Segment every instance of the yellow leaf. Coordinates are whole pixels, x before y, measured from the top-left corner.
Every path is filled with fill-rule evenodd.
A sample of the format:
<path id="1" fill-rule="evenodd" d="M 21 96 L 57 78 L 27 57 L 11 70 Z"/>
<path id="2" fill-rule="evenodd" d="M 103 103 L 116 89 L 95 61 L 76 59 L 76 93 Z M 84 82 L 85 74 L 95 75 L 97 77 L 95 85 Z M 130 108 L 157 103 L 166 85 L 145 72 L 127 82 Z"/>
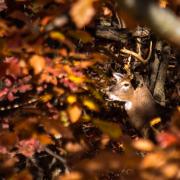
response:
<path id="1" fill-rule="evenodd" d="M 68 34 L 72 37 L 81 41 L 84 43 L 88 43 L 93 41 L 94 39 L 90 34 L 84 31 L 78 30 L 76 31 L 69 31 Z"/>
<path id="2" fill-rule="evenodd" d="M 60 115 L 60 119 L 64 126 L 68 126 L 69 125 L 68 116 L 67 112 L 66 111 L 62 111 L 58 114 Z"/>
<path id="3" fill-rule="evenodd" d="M 93 120 L 93 124 L 97 126 L 101 131 L 107 134 L 112 138 L 115 139 L 119 138 L 122 134 L 122 132 L 118 124 L 110 122 L 99 120 Z"/>
<path id="4" fill-rule="evenodd" d="M 77 97 L 74 95 L 69 95 L 67 98 L 67 102 L 70 104 L 72 104 L 76 102 L 77 101 Z"/>
<path id="5" fill-rule="evenodd" d="M 50 33 L 50 37 L 53 39 L 60 41 L 64 41 L 65 40 L 65 36 L 61 33 L 57 31 L 54 31 Z"/>
<path id="6" fill-rule="evenodd" d="M 40 97 L 40 98 L 42 102 L 47 102 L 51 100 L 52 99 L 52 95 L 50 94 L 46 94 Z"/>
<path id="7" fill-rule="evenodd" d="M 79 77 L 80 76 L 69 75 L 68 78 L 73 82 L 77 84 L 80 84 L 84 82 L 85 78 L 83 76 Z"/>
<path id="8" fill-rule="evenodd" d="M 160 123 L 161 122 L 161 118 L 158 117 L 153 119 L 150 121 L 150 126 L 154 126 Z"/>
<path id="9" fill-rule="evenodd" d="M 92 119 L 91 118 L 88 114 L 84 114 L 82 117 L 82 118 L 84 122 L 88 122 Z"/>
<path id="10" fill-rule="evenodd" d="M 70 107 L 69 106 L 68 111 L 69 117 L 72 123 L 74 123 L 78 121 L 82 113 L 82 110 L 79 106 L 75 105 L 74 105 Z"/>
<path id="11" fill-rule="evenodd" d="M 45 67 L 46 64 L 45 61 L 44 57 L 38 55 L 34 55 L 30 58 L 29 62 L 34 71 L 34 72 L 36 75 L 42 72 Z"/>
<path id="12" fill-rule="evenodd" d="M 84 105 L 89 109 L 93 111 L 98 111 L 99 109 L 97 105 L 91 100 L 87 99 L 84 99 L 83 102 Z"/>

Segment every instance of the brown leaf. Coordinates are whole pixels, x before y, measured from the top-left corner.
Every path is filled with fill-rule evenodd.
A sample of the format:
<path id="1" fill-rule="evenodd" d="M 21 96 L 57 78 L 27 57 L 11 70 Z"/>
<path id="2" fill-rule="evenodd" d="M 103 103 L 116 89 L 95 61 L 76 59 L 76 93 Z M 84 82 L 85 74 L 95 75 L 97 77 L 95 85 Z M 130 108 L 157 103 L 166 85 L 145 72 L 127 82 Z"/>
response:
<path id="1" fill-rule="evenodd" d="M 57 180 L 82 180 L 86 179 L 97 180 L 97 178 L 95 176 L 83 173 L 84 172 L 73 171 L 68 174 L 64 175 L 58 177 Z"/>
<path id="2" fill-rule="evenodd" d="M 105 172 L 114 171 L 118 170 L 118 171 L 126 168 L 127 169 L 133 169 L 131 170 L 138 168 L 137 166 L 137 162 L 138 164 L 141 162 L 140 158 L 134 155 L 127 154 L 121 155 L 115 153 L 107 152 L 100 151 L 94 158 L 90 159 L 85 159 L 80 162 L 77 162 L 77 163 L 74 168 L 74 170 L 79 170 L 82 172 L 86 172 L 92 174 L 96 172 Z"/>
<path id="3" fill-rule="evenodd" d="M 24 170 L 18 173 L 13 175 L 10 179 L 22 180 L 26 179 L 27 180 L 33 180 L 33 178 L 29 171 L 28 170 Z"/>
<path id="4" fill-rule="evenodd" d="M 17 138 L 15 133 L 5 132 L 1 132 L 0 137 L 0 146 L 4 146 L 8 148 L 12 148 L 15 144 L 17 140 L 16 138 Z"/>

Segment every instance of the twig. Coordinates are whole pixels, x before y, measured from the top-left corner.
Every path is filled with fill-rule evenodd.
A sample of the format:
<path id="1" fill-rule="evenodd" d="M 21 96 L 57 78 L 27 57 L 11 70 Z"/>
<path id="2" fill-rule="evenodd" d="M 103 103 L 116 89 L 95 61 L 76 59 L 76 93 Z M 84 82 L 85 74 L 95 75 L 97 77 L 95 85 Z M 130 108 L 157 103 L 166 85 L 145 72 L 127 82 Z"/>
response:
<path id="1" fill-rule="evenodd" d="M 50 149 L 46 147 L 44 147 L 45 152 L 46 152 L 52 156 L 57 159 L 62 163 L 63 163 L 63 164 L 65 168 L 65 173 L 69 173 L 70 172 L 68 167 L 67 164 L 66 160 L 55 153 Z"/>

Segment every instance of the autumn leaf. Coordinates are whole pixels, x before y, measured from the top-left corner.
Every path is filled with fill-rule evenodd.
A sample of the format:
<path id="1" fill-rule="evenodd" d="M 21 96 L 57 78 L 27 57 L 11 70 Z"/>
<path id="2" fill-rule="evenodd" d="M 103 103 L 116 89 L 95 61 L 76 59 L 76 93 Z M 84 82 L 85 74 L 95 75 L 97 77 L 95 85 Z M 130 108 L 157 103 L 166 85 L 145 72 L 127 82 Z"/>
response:
<path id="1" fill-rule="evenodd" d="M 4 146 L 8 148 L 12 148 L 15 144 L 17 142 L 17 138 L 15 133 L 5 132 L 1 132 L 0 135 L 0 146 Z"/>
<path id="2" fill-rule="evenodd" d="M 84 31 L 78 30 L 76 31 L 69 31 L 68 34 L 72 37 L 78 40 L 79 40 L 84 43 L 89 43 L 93 41 L 95 39 L 88 33 Z"/>
<path id="3" fill-rule="evenodd" d="M 81 28 L 88 24 L 91 20 L 92 18 L 95 14 L 95 10 L 93 6 L 93 4 L 95 0 L 78 0 L 72 7 L 70 11 L 70 14 L 73 20 L 78 28 Z"/>
<path id="4" fill-rule="evenodd" d="M 93 120 L 93 124 L 97 126 L 100 130 L 103 130 L 101 131 L 107 134 L 112 138 L 115 139 L 119 138 L 122 134 L 122 132 L 118 124 L 114 123 L 101 120 Z"/>
<path id="5" fill-rule="evenodd" d="M 77 101 L 77 97 L 74 95 L 69 95 L 67 98 L 67 102 L 70 104 L 72 104 L 76 102 Z"/>
<path id="6" fill-rule="evenodd" d="M 41 146 L 38 140 L 37 140 L 33 138 L 29 138 L 31 139 L 23 140 L 19 141 L 18 145 L 17 145 L 19 152 L 20 153 L 27 157 L 32 157 L 34 153 L 38 151 L 39 150 L 41 150 Z"/>
<path id="7" fill-rule="evenodd" d="M 9 57 L 5 58 L 5 61 L 4 62 L 8 64 L 8 69 L 6 71 L 6 75 L 13 75 L 14 77 L 22 75 L 21 74 L 21 68 L 19 63 L 19 59 L 16 59 L 18 58 L 11 56 L 13 57 Z"/>
<path id="8" fill-rule="evenodd" d="M 95 64 L 95 61 L 74 61 L 74 65 L 80 69 L 85 69 Z"/>
<path id="9" fill-rule="evenodd" d="M 141 139 L 137 139 L 139 140 L 133 141 L 133 144 L 132 145 L 138 150 L 148 152 L 153 150 L 154 148 L 154 144 L 149 140 Z"/>
<path id="10" fill-rule="evenodd" d="M 89 109 L 93 111 L 99 111 L 99 106 L 98 108 L 97 104 L 94 104 L 96 103 L 89 99 L 84 99 L 83 102 L 84 105 Z"/>
<path id="11" fill-rule="evenodd" d="M 44 57 L 38 55 L 34 55 L 30 58 L 29 62 L 34 71 L 35 75 L 36 75 L 42 72 L 45 67 L 46 64 L 45 61 Z"/>
<path id="12" fill-rule="evenodd" d="M 167 132 L 161 132 L 163 133 L 159 133 L 157 137 L 157 141 L 158 141 L 161 147 L 165 148 L 173 145 L 178 142 L 178 136 L 177 138 L 174 134 Z"/>
<path id="13" fill-rule="evenodd" d="M 23 179 L 29 180 L 33 180 L 33 176 L 32 175 L 29 171 L 29 170 L 26 169 L 22 171 L 17 173 L 13 174 L 13 176 L 10 176 L 12 177 L 8 179 L 24 180 Z"/>
<path id="14" fill-rule="evenodd" d="M 34 139 L 36 139 L 43 145 L 53 144 L 53 142 L 50 136 L 46 134 L 39 134 L 35 133 L 33 136 Z"/>
<path id="15" fill-rule="evenodd" d="M 50 33 L 50 37 L 53 39 L 60 41 L 64 41 L 65 40 L 65 36 L 60 32 L 56 31 L 54 31 Z"/>
<path id="16" fill-rule="evenodd" d="M 68 114 L 70 119 L 72 123 L 74 123 L 78 121 L 82 113 L 82 109 L 77 105 L 72 105 L 74 106 L 70 106 L 68 109 Z"/>
<path id="17" fill-rule="evenodd" d="M 68 76 L 69 80 L 70 80 L 76 84 L 80 84 L 84 82 L 85 81 L 85 77 L 83 76 L 78 76 L 70 75 Z"/>
<path id="18" fill-rule="evenodd" d="M 161 118 L 158 117 L 153 119 L 150 121 L 150 126 L 152 127 L 160 123 L 161 123 Z"/>
<path id="19" fill-rule="evenodd" d="M 160 0 L 159 3 L 160 7 L 162 8 L 166 8 L 168 4 L 168 0 Z"/>
<path id="20" fill-rule="evenodd" d="M 51 100 L 52 99 L 52 95 L 50 94 L 44 94 L 46 95 L 42 95 L 40 98 L 42 102 L 47 102 Z"/>

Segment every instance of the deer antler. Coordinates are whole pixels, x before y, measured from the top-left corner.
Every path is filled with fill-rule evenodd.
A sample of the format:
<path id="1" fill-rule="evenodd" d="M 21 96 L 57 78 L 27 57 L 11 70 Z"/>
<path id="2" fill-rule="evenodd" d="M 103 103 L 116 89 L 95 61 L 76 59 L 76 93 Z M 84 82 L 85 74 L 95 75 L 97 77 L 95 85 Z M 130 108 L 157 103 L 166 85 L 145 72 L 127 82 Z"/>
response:
<path id="1" fill-rule="evenodd" d="M 152 52 L 152 41 L 150 41 L 150 44 L 149 51 L 148 55 L 146 59 L 143 58 L 141 54 L 141 49 L 139 45 L 138 48 L 138 53 L 135 52 L 127 49 L 125 48 L 121 49 L 120 52 L 127 54 L 128 54 L 135 57 L 136 59 L 140 61 L 144 64 L 146 64 L 149 60 L 151 56 Z"/>

